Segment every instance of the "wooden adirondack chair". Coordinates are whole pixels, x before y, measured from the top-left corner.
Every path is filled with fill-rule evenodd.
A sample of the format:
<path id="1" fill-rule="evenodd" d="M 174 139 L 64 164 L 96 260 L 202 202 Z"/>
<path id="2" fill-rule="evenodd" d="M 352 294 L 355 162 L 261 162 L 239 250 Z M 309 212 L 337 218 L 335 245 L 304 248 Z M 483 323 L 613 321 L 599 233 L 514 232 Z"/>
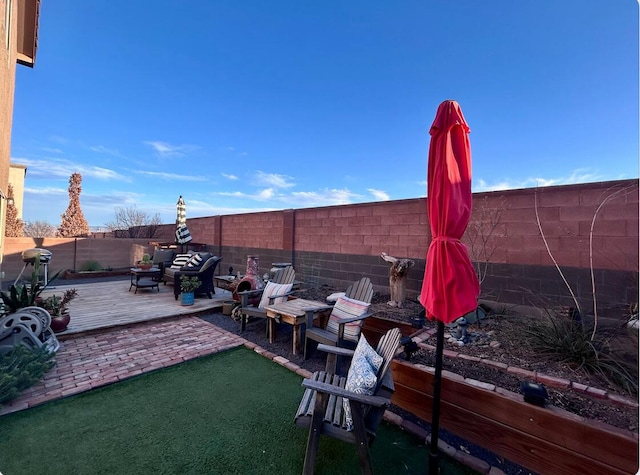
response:
<path id="1" fill-rule="evenodd" d="M 314 318 L 316 313 L 320 311 L 325 311 L 332 308 L 328 306 L 312 309 L 306 313 L 306 322 L 304 356 L 306 360 L 311 353 L 313 342 L 326 345 L 341 347 L 348 347 L 355 348 L 359 335 L 362 322 L 373 313 L 368 312 L 348 318 L 340 318 L 338 325 L 328 325 L 323 328 L 314 326 Z M 363 277 L 348 287 L 345 293 L 346 297 L 366 303 L 370 305 L 373 295 L 373 287 L 368 277 Z M 346 325 L 355 323 L 359 324 L 351 327 L 351 334 L 345 338 L 345 329 Z"/>
<path id="2" fill-rule="evenodd" d="M 369 449 L 375 438 L 377 428 L 394 391 L 393 381 L 389 367 L 400 343 L 401 333 L 397 327 L 385 332 L 379 342 L 376 351 L 384 359 L 377 375 L 377 383 L 372 396 L 357 394 L 345 389 L 347 379 L 324 371 L 314 373 L 311 378 L 303 380 L 302 385 L 306 388 L 295 417 L 296 425 L 309 430 L 303 473 L 309 475 L 313 474 L 321 435 L 326 435 L 356 445 L 358 453 L 360 467 L 363 474 L 372 474 L 372 469 Z M 348 430 L 343 407 L 343 397 L 349 400 L 353 421 L 353 430 Z M 321 345 L 318 348 L 328 352 L 336 352 L 345 356 L 354 354 L 352 350 Z"/>
<path id="3" fill-rule="evenodd" d="M 237 292 L 241 299 L 240 303 L 241 323 L 241 330 L 245 331 L 249 317 L 266 319 L 266 312 L 263 307 L 273 304 L 276 298 L 287 298 L 292 292 L 290 289 L 285 292 L 280 292 L 269 295 L 267 304 L 260 305 L 260 303 L 256 306 L 250 304 L 250 300 L 258 299 L 262 297 L 265 291 L 269 292 L 269 283 L 283 285 L 293 285 L 295 278 L 295 272 L 292 266 L 288 266 L 277 270 L 272 278 L 263 289 Z"/>

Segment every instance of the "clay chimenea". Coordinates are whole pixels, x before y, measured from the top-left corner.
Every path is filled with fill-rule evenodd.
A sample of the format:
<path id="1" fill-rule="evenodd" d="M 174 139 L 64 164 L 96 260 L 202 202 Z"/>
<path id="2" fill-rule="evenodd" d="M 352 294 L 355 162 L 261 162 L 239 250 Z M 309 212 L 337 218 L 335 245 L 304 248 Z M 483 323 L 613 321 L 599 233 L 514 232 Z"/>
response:
<path id="1" fill-rule="evenodd" d="M 238 292 L 253 290 L 260 290 L 264 288 L 264 282 L 259 273 L 259 256 L 249 255 L 247 257 L 247 264 L 245 276 L 240 281 L 236 287 L 233 296 L 234 300 L 241 301 Z M 250 304 L 256 304 L 261 300 L 259 295 L 253 299 L 249 299 Z"/>

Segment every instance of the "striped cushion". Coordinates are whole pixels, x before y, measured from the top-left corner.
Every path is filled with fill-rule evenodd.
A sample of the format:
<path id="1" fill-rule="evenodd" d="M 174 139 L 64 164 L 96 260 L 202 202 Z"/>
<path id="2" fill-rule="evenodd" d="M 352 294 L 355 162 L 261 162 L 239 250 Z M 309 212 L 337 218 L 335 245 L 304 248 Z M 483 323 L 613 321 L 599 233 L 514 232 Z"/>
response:
<path id="1" fill-rule="evenodd" d="M 270 297 L 276 295 L 281 295 L 291 291 L 293 284 L 278 284 L 271 282 L 267 282 L 262 295 L 258 308 L 262 309 L 268 306 L 273 304 L 278 303 L 285 301 L 287 297 L 279 297 L 274 299 L 272 304 L 270 301 Z"/>
<path id="2" fill-rule="evenodd" d="M 369 307 L 368 303 L 346 297 L 341 295 L 336 302 L 329 319 L 326 329 L 331 332 L 337 335 L 339 330 L 339 323 L 341 319 L 354 317 L 363 315 L 368 311 Z M 357 321 L 345 324 L 343 339 L 357 342 L 360 334 L 360 328 L 362 324 L 362 320 Z"/>
<path id="3" fill-rule="evenodd" d="M 170 268 L 175 269 L 179 269 L 187 263 L 192 256 L 192 255 L 193 254 L 190 253 L 186 254 L 176 254 L 176 255 L 173 260 Z"/>
<path id="4" fill-rule="evenodd" d="M 203 258 L 200 254 L 196 253 L 191 256 L 188 260 L 184 266 L 184 267 L 193 269 L 197 268 L 201 266 L 203 262 Z"/>

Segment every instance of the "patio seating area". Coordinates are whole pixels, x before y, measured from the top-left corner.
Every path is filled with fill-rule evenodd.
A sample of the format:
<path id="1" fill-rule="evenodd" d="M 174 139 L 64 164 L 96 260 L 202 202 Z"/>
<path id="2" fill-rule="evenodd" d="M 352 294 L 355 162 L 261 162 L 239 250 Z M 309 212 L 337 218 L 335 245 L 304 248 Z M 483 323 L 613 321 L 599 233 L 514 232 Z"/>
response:
<path id="1" fill-rule="evenodd" d="M 61 294 L 67 289 L 74 288 L 78 289 L 78 295 L 70 305 L 71 321 L 67 330 L 57 335 L 61 340 L 67 335 L 74 334 L 118 326 L 215 311 L 222 308 L 223 301 L 231 299 L 231 292 L 217 288 L 211 299 L 200 295 L 192 306 L 183 306 L 174 299 L 174 287 L 160 284 L 157 290 L 153 288 L 138 289 L 137 293 L 130 289 L 129 278 L 95 283 L 54 285 L 48 288 L 42 294 L 43 298 L 53 294 Z"/>

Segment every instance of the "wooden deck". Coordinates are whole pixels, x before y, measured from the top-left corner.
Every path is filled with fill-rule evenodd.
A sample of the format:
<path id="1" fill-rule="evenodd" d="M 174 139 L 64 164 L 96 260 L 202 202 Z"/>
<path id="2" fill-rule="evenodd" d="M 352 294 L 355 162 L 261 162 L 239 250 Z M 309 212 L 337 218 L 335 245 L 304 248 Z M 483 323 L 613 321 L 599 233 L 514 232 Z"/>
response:
<path id="1" fill-rule="evenodd" d="M 172 286 L 159 285 L 159 293 L 156 289 L 146 288 L 141 288 L 135 293 L 135 287 L 129 291 L 130 281 L 126 279 L 117 281 L 76 284 L 54 285 L 43 292 L 41 296 L 46 297 L 52 294 L 60 295 L 68 288 L 77 288 L 78 295 L 69 305 L 71 319 L 68 329 L 57 336 L 62 336 L 118 326 L 185 315 L 192 315 L 210 311 L 220 311 L 224 300 L 231 300 L 231 292 L 217 288 L 211 300 L 204 295 L 197 296 L 194 306 L 182 306 L 179 299 L 175 301 Z"/>

